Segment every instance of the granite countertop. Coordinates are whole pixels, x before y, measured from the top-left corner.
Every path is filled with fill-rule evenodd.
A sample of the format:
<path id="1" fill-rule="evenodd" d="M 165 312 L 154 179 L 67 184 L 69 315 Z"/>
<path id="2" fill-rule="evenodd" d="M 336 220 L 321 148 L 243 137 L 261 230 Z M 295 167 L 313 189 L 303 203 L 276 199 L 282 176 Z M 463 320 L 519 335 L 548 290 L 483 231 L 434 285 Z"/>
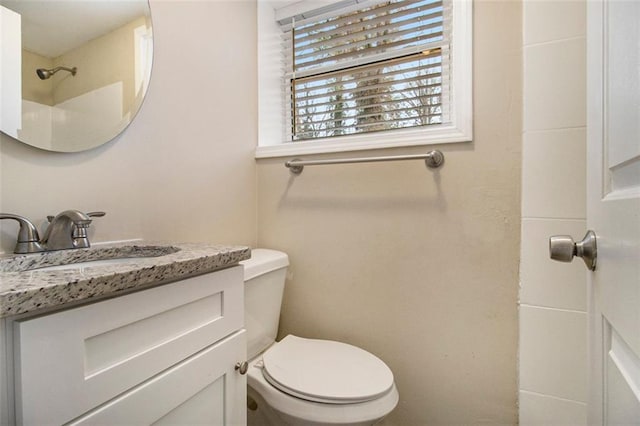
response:
<path id="1" fill-rule="evenodd" d="M 173 281 L 199 274 L 226 268 L 251 257 L 251 250 L 245 246 L 230 246 L 196 243 L 174 244 L 164 244 L 140 242 L 136 244 L 117 244 L 92 248 L 0 257 L 0 318 L 13 315 L 44 312 L 69 305 L 106 297 L 111 297 L 127 292 Z M 73 266 L 68 264 L 74 263 L 127 257 L 127 262 L 94 265 L 80 264 Z M 37 269 L 66 263 L 69 267 L 61 270 L 45 270 Z"/>

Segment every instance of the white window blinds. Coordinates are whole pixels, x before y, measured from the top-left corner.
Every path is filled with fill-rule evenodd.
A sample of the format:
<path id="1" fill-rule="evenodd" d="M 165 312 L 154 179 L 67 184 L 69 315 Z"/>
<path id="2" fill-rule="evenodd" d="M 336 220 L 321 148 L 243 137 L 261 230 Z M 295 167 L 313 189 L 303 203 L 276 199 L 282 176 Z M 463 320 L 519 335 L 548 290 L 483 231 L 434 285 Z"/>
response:
<path id="1" fill-rule="evenodd" d="M 288 141 L 307 140 L 440 124 L 448 122 L 451 18 L 449 0 L 372 0 L 321 12 L 292 17 L 281 23 L 284 41 L 284 83 L 283 88 Z"/>

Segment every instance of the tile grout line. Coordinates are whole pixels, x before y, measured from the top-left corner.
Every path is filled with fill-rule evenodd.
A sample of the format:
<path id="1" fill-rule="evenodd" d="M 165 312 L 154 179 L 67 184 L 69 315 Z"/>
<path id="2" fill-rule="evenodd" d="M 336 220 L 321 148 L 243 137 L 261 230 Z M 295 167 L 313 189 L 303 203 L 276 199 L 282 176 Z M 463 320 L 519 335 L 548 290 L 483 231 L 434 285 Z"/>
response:
<path id="1" fill-rule="evenodd" d="M 576 403 L 582 405 L 587 406 L 587 403 L 582 401 L 567 398 L 559 397 L 554 395 L 541 393 L 524 389 L 520 389 L 519 391 L 537 396 L 539 396 L 551 398 L 563 401 L 568 402 Z"/>
<path id="2" fill-rule="evenodd" d="M 521 220 L 525 221 L 534 220 L 538 221 L 542 220 L 549 221 L 582 221 L 582 222 L 586 221 L 586 218 L 568 217 L 564 217 L 560 218 L 554 217 L 532 216 L 523 216 L 522 215 Z"/>
<path id="3" fill-rule="evenodd" d="M 533 308 L 546 310 L 558 312 L 577 313 L 580 314 L 589 314 L 586 310 L 584 311 L 572 309 L 559 308 L 543 306 L 539 305 L 532 305 L 525 303 L 519 302 L 519 307 Z"/>
<path id="4" fill-rule="evenodd" d="M 523 50 L 524 50 L 531 47 L 535 47 L 548 45 L 569 41 L 574 41 L 578 40 L 583 39 L 586 41 L 586 34 L 583 35 L 575 36 L 556 39 L 528 44 L 523 41 Z"/>

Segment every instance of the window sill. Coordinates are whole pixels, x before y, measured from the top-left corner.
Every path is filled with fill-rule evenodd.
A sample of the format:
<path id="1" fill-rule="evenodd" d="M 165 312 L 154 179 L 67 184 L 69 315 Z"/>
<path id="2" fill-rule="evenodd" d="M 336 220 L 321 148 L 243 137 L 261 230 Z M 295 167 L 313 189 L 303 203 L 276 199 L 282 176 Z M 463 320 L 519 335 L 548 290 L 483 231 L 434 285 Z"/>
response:
<path id="1" fill-rule="evenodd" d="M 470 130 L 466 132 L 452 126 L 444 126 L 436 129 L 432 128 L 416 130 L 384 132 L 373 134 L 349 136 L 337 138 L 330 138 L 313 141 L 304 141 L 283 143 L 275 145 L 258 146 L 255 153 L 255 158 L 269 158 L 299 155 L 343 152 L 400 147 L 468 142 L 472 141 L 472 135 Z"/>

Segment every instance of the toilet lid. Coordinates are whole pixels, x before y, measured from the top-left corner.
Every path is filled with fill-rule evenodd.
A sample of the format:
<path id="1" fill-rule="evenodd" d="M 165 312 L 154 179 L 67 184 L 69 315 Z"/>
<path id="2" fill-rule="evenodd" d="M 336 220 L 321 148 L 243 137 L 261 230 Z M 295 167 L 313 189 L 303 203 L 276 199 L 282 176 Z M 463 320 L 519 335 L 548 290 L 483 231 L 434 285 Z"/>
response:
<path id="1" fill-rule="evenodd" d="M 340 342 L 300 338 L 289 334 L 263 354 L 263 375 L 270 384 L 288 394 L 311 401 L 338 404 L 345 404 L 368 401 L 382 396 L 393 387 L 393 374 L 386 364 L 374 355 L 360 348 Z"/>

